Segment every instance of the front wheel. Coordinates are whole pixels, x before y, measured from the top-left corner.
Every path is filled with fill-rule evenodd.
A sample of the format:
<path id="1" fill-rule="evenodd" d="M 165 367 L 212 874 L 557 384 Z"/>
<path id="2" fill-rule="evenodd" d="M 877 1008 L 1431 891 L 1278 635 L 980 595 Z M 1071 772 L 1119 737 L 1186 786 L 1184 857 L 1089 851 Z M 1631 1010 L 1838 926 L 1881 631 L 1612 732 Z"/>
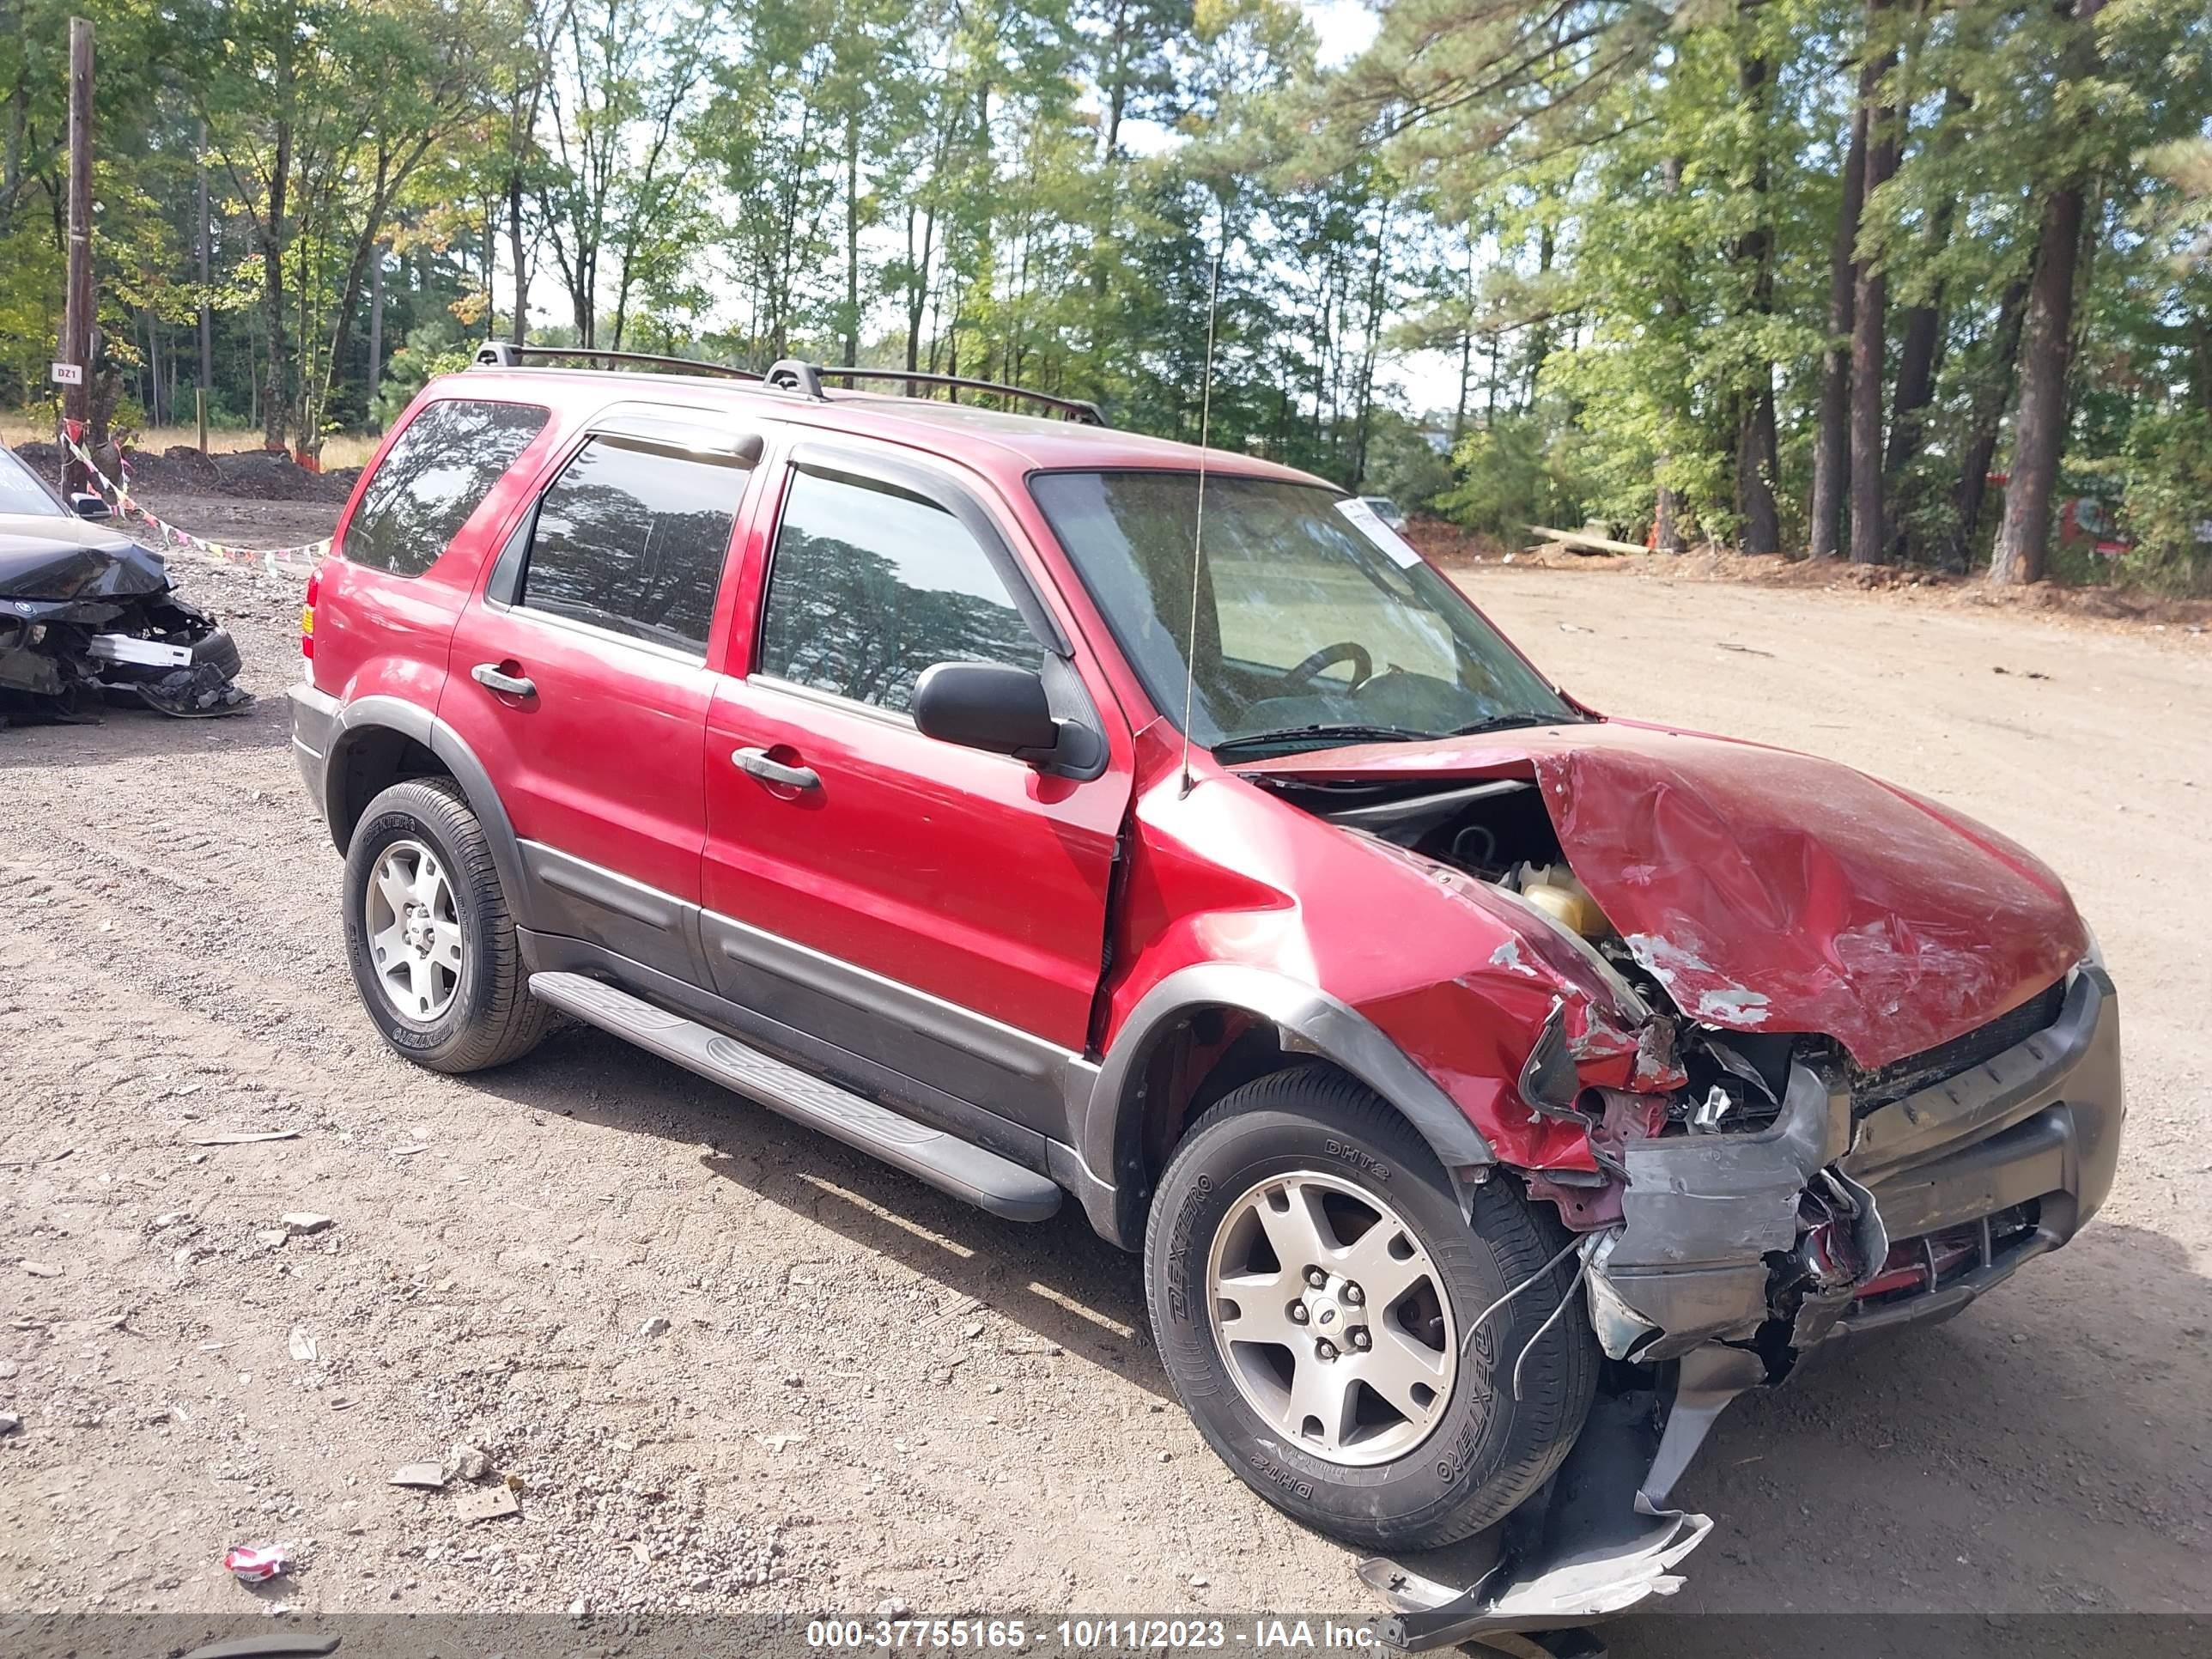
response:
<path id="1" fill-rule="evenodd" d="M 1567 1236 L 1503 1181 L 1476 1188 L 1471 1222 L 1426 1143 L 1377 1096 L 1326 1066 L 1298 1066 L 1236 1090 L 1194 1124 L 1163 1176 L 1148 1224 L 1145 1268 L 1152 1326 L 1169 1378 L 1209 1443 L 1255 1490 L 1297 1518 L 1353 1544 L 1384 1551 L 1441 1547 L 1499 1521 L 1543 1485 L 1573 1444 L 1594 1396 L 1598 1353 L 1580 1306 L 1545 1324 L 1572 1288 L 1572 1266 L 1563 1262 L 1477 1328 L 1468 1326 L 1500 1296 L 1545 1267 Z M 1521 1399 L 1514 1399 L 1510 1377 L 1520 1360 Z"/>

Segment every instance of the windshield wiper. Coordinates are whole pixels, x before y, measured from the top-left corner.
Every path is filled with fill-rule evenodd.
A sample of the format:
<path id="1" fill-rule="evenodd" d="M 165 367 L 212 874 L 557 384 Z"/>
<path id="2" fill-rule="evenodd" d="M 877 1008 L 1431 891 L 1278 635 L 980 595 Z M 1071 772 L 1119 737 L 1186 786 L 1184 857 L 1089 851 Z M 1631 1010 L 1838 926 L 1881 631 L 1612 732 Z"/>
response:
<path id="1" fill-rule="evenodd" d="M 1211 745 L 1217 756 L 1225 751 L 1280 744 L 1294 744 L 1311 738 L 1352 743 L 1362 741 L 1429 741 L 1440 735 L 1428 731 L 1396 726 L 1354 723 L 1319 723 L 1237 735 Z"/>
<path id="2" fill-rule="evenodd" d="M 1510 729 L 1538 726 L 1582 722 L 1584 717 L 1571 711 L 1558 716 L 1518 714 L 1492 716 L 1455 728 L 1444 735 L 1451 737 L 1465 737 Z"/>

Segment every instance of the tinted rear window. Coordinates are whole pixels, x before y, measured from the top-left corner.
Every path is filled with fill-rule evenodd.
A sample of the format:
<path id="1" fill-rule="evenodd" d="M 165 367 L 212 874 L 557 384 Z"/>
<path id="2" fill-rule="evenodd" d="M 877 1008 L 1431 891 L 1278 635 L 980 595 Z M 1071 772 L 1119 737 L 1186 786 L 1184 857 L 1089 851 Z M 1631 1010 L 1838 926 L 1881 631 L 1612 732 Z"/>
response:
<path id="1" fill-rule="evenodd" d="M 633 444 L 604 434 L 590 441 L 546 491 L 539 507 L 522 583 L 521 605 L 690 653 L 703 653 L 726 553 L 747 475 L 739 465 Z"/>
<path id="2" fill-rule="evenodd" d="M 345 534 L 342 554 L 349 562 L 403 576 L 418 576 L 435 562 L 494 485 L 546 424 L 549 411 L 537 406 L 451 398 L 420 409 L 398 437 L 368 483 Z"/>

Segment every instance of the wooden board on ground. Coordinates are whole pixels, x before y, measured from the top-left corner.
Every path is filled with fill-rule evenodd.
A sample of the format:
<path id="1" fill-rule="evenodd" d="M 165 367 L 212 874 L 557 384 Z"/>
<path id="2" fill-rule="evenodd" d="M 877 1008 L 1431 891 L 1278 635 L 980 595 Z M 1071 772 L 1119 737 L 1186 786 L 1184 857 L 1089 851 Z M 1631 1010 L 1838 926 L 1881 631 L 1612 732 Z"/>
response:
<path id="1" fill-rule="evenodd" d="M 1636 555 L 1648 551 L 1643 546 L 1577 532 L 1532 525 L 1527 526 L 1529 532 L 1549 542 L 1562 544 L 1572 550 L 1596 553 Z"/>

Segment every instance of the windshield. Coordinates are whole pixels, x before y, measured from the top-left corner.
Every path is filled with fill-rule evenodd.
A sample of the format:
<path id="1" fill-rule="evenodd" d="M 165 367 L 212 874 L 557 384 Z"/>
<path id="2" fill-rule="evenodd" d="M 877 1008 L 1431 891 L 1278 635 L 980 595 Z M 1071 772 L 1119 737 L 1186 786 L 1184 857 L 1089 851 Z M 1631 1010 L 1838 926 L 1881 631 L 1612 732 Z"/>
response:
<path id="1" fill-rule="evenodd" d="M 1197 474 L 1130 471 L 1047 474 L 1032 479 L 1034 495 L 1156 705 L 1180 724 L 1194 621 L 1196 635 L 1191 720 L 1193 741 L 1249 754 L 1358 741 L 1442 736 L 1473 729 L 1579 718 L 1479 615 L 1454 586 L 1376 518 L 1372 507 L 1319 487 L 1265 479 L 1212 477 L 1206 481 L 1204 544 L 1194 618 L 1192 554 L 1197 526 Z"/>
<path id="2" fill-rule="evenodd" d="M 26 514 L 65 517 L 69 514 L 61 501 L 13 453 L 0 446 L 0 514 Z"/>

